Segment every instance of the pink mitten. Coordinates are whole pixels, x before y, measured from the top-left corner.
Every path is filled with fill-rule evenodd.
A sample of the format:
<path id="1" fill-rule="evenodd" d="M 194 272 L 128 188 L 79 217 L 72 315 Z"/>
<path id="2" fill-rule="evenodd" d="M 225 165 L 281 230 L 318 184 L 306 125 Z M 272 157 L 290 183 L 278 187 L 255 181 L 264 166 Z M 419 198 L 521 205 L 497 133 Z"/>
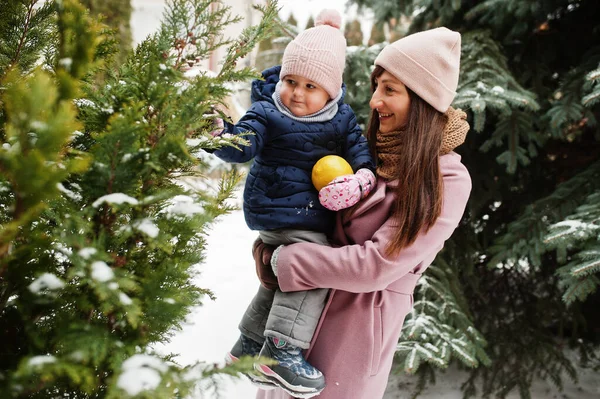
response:
<path id="1" fill-rule="evenodd" d="M 353 206 L 361 199 L 367 196 L 375 185 L 375 175 L 368 169 L 364 168 L 358 170 L 354 175 L 346 175 L 338 177 L 322 188 L 319 192 L 319 199 L 321 204 L 326 208 L 333 211 L 341 210 Z"/>
<path id="2" fill-rule="evenodd" d="M 220 136 L 223 133 L 224 129 L 224 123 L 222 119 L 217 117 L 215 117 L 212 122 L 213 126 L 212 127 L 212 131 L 210 132 L 211 136 L 216 137 Z"/>

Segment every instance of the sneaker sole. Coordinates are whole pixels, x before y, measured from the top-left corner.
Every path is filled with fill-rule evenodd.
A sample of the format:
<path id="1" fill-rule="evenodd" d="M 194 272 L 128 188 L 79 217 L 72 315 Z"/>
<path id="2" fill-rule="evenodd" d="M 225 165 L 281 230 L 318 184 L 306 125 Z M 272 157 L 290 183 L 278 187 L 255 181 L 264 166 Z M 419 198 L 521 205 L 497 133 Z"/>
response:
<path id="1" fill-rule="evenodd" d="M 299 398 L 306 399 L 314 397 L 319 395 L 323 391 L 324 387 L 321 389 L 311 388 L 303 386 L 292 385 L 286 381 L 269 367 L 265 365 L 255 364 L 254 367 L 257 371 L 264 375 L 271 383 L 282 389 L 295 398 Z"/>
<path id="2" fill-rule="evenodd" d="M 272 390 L 278 386 L 266 378 L 246 373 L 243 373 L 251 382 L 254 385 L 263 390 Z M 238 361 L 239 359 L 231 354 L 232 353 L 227 353 L 225 360 L 226 364 L 229 365 L 234 363 Z"/>

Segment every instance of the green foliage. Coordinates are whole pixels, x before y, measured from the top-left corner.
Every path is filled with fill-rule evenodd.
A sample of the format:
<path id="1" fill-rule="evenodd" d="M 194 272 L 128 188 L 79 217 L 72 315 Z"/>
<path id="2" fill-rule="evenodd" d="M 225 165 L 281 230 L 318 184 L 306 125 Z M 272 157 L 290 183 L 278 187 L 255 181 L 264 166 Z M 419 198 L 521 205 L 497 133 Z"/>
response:
<path id="1" fill-rule="evenodd" d="M 261 71 L 276 65 L 280 65 L 281 63 L 284 51 L 288 43 L 296 37 L 299 33 L 296 20 L 291 20 L 292 23 L 284 21 L 277 14 L 273 19 L 274 23 L 271 26 L 270 35 L 260 43 L 258 53 L 256 59 L 256 68 Z M 259 6 L 253 6 L 257 9 L 264 13 L 263 7 Z M 290 15 L 289 21 L 294 16 Z"/>
<path id="2" fill-rule="evenodd" d="M 167 341 L 195 305 L 212 296 L 211 290 L 193 285 L 194 265 L 203 262 L 206 230 L 216 217 L 233 209 L 226 204 L 241 176 L 229 173 L 214 189 L 202 175 L 208 166 L 203 162 L 202 149 L 244 145 L 244 140 L 212 139 L 212 110 L 230 94 L 230 82 L 257 76 L 255 71 L 233 68 L 238 57 L 246 54 L 267 32 L 276 8 L 267 6 L 263 22 L 247 30 L 233 43 L 221 41 L 223 27 L 235 20 L 221 3 L 211 13 L 209 0 L 171 0 L 159 32 L 142 43 L 118 69 L 103 61 L 112 53 L 114 40 L 105 28 L 93 21 L 77 0 L 64 0 L 29 9 L 10 4 L 15 14 L 0 14 L 0 24 L 14 32 L 2 49 L 16 49 L 19 42 L 36 33 L 40 42 L 0 59 L 0 330 L 2 334 L 2 355 L 0 359 L 0 397 L 5 398 L 92 397 L 121 398 L 132 396 L 147 398 L 185 397 L 202 381 L 220 373 L 235 375 L 250 368 L 248 362 L 222 369 L 201 362 L 187 367 L 178 366 L 171 357 L 151 352 L 152 345 Z M 204 59 L 215 49 L 226 44 L 230 50 L 220 73 L 215 78 L 203 74 L 187 79 L 179 69 L 187 58 Z M 203 191 L 186 185 L 181 177 L 200 179 L 207 186 Z M 41 60 L 47 67 L 34 67 L 30 60 Z M 100 73 L 105 78 L 100 86 L 96 78 Z"/>
<path id="3" fill-rule="evenodd" d="M 358 122 L 364 129 L 366 125 L 370 111 L 369 104 L 371 97 L 370 75 L 373 69 L 372 65 L 376 57 L 383 47 L 379 44 L 371 47 L 357 46 L 351 51 L 347 53 L 343 80 L 347 85 L 347 90 L 345 100 L 352 108 L 356 114 Z"/>
<path id="4" fill-rule="evenodd" d="M 313 16 L 311 15 L 307 21 L 307 23 L 305 27 L 305 30 L 311 28 L 315 26 L 315 24 Z"/>
<path id="5" fill-rule="evenodd" d="M 54 68 L 61 92 L 61 98 L 73 98 L 79 96 L 77 79 L 82 79 L 89 73 L 93 73 L 94 66 L 101 60 L 108 57 L 113 50 L 111 46 L 112 42 L 107 36 L 107 32 L 101 25 L 89 18 L 87 10 L 77 2 L 72 2 L 68 10 L 63 13 L 63 4 L 57 1 L 58 16 L 57 14 L 58 46 L 56 56 L 51 58 L 58 63 Z"/>
<path id="6" fill-rule="evenodd" d="M 226 76 L 229 80 L 236 81 L 246 80 L 253 76 L 254 70 L 248 67 L 235 71 L 236 59 L 242 58 L 249 54 L 258 43 L 267 36 L 273 35 L 275 31 L 273 27 L 273 23 L 276 19 L 278 10 L 276 7 L 276 1 L 266 7 L 262 8 L 263 18 L 258 25 L 244 29 L 235 43 L 229 47 L 229 51 L 225 58 L 224 65 L 219 75 L 221 77 Z"/>
<path id="7" fill-rule="evenodd" d="M 594 0 L 526 2 L 515 0 L 385 0 L 352 0 L 354 4 L 371 9 L 380 23 L 403 17 L 411 19 L 410 33 L 445 25 L 462 33 L 461 75 L 454 105 L 467 111 L 472 128 L 465 144 L 457 149 L 470 172 L 474 184 L 465 218 L 425 276 L 428 280 L 415 295 L 415 311 L 408 316 L 397 359 L 398 369 L 419 373 L 421 388 L 434 381 L 437 369 L 446 367 L 454 359 L 470 373 L 462 388 L 466 397 L 505 397 L 514 390 L 524 398 L 530 397 L 529 389 L 534 378 L 544 378 L 560 388 L 564 378 L 576 378 L 577 361 L 567 355 L 572 348 L 577 349 L 581 359 L 592 359 L 600 341 L 597 317 L 599 240 L 598 229 L 600 129 L 597 122 L 600 114 L 600 9 Z M 349 89 L 348 97 L 364 125 L 368 116 L 368 74 L 374 58 L 373 50 L 359 49 L 349 56 L 345 80 Z M 468 357 L 441 352 L 442 344 L 437 331 L 450 331 L 491 359 L 470 369 Z M 472 334 L 462 332 L 464 317 L 488 345 L 479 345 Z M 423 336 L 409 334 L 409 328 L 427 325 L 431 331 Z M 455 309 L 451 315 L 439 313 L 441 309 Z M 440 294 L 432 295 L 432 286 L 438 287 Z"/>
<path id="8" fill-rule="evenodd" d="M 212 51 L 222 46 L 228 46 L 232 44 L 232 40 L 226 40 L 223 36 L 223 29 L 227 26 L 240 22 L 241 17 L 232 16 L 229 8 L 220 4 L 212 10 L 210 3 L 199 0 L 193 0 L 189 6 L 182 6 L 181 2 L 175 1 L 166 3 L 167 11 L 159 35 L 160 45 L 164 58 L 167 58 L 170 49 L 174 47 L 176 56 L 174 68 L 178 69 L 185 61 L 207 60 Z"/>
<path id="9" fill-rule="evenodd" d="M 290 14 L 286 22 L 291 26 L 293 27 L 297 27 L 298 23 L 293 14 L 294 13 L 290 13 Z"/>
<path id="10" fill-rule="evenodd" d="M 271 36 L 267 36 L 262 40 L 260 42 L 257 50 L 258 54 L 260 54 L 264 52 L 268 52 L 269 50 L 273 49 L 272 38 Z M 271 2 L 272 1 L 268 0 L 266 4 L 270 4 Z M 259 70 L 265 69 L 263 68 L 259 68 Z M 261 7 L 256 7 L 257 8 L 261 9 L 259 8 Z"/>
<path id="11" fill-rule="evenodd" d="M 406 35 L 407 31 L 406 32 L 407 27 L 403 20 L 403 19 L 392 18 L 389 22 L 390 31 L 389 36 L 389 42 L 392 43 L 400 39 Z"/>
<path id="12" fill-rule="evenodd" d="M 398 357 L 404 361 L 404 371 L 411 374 L 415 373 L 421 363 L 427 362 L 445 369 L 454 356 L 467 367 L 476 367 L 480 364 L 489 365 L 490 360 L 484 349 L 487 344 L 481 333 L 477 331 L 469 317 L 467 308 L 463 297 L 458 297 L 460 293 L 458 281 L 451 269 L 440 260 L 442 268 L 434 265 L 429 268 L 427 273 L 419 282 L 419 300 L 415 302 L 414 307 L 403 328 L 402 342 L 398 344 L 397 353 Z"/>
<path id="13" fill-rule="evenodd" d="M 600 62 L 600 46 L 594 48 L 583 57 L 583 62 L 570 70 L 562 80 L 553 96 L 552 107 L 548 110 L 547 117 L 550 122 L 550 131 L 555 138 L 565 138 L 572 141 L 580 132 L 579 124 L 595 126 L 597 121 L 592 108 L 598 104 L 598 70 L 595 74 L 592 69 L 597 68 Z"/>
<path id="14" fill-rule="evenodd" d="M 14 0 L 4 1 L 0 11 L 0 76 L 4 76 L 8 69 L 15 67 L 24 72 L 30 72 L 35 66 L 44 48 L 49 45 L 57 46 L 55 33 L 56 29 L 51 18 L 55 8 L 53 2 L 31 1 L 27 2 Z"/>
<path id="15" fill-rule="evenodd" d="M 586 81 L 583 88 L 591 92 L 585 95 L 582 99 L 582 104 L 586 107 L 590 108 L 596 105 L 600 102 L 600 68 L 594 70 L 589 73 L 585 76 Z"/>
<path id="16" fill-rule="evenodd" d="M 363 36 L 360 21 L 356 20 L 347 21 L 344 31 L 344 35 L 347 41 L 347 46 L 358 46 L 362 45 L 363 41 Z"/>
<path id="17" fill-rule="evenodd" d="M 113 0 L 82 0 L 81 2 L 90 12 L 90 14 L 101 17 L 106 24 L 113 30 L 113 34 L 118 43 L 119 53 L 118 51 L 117 62 L 124 62 L 131 49 L 132 40 L 132 36 L 130 24 L 132 9 L 131 1 Z"/>
<path id="18" fill-rule="evenodd" d="M 524 89 L 511 74 L 504 55 L 498 45 L 491 38 L 488 32 L 472 31 L 462 37 L 461 78 L 453 106 L 471 110 L 473 114 L 473 128 L 477 133 L 484 130 L 486 115 L 491 112 L 497 116 L 495 131 L 482 145 L 480 149 L 486 153 L 491 147 L 505 147 L 505 151 L 497 157 L 498 163 L 506 164 L 508 173 L 515 173 L 518 164 L 528 165 L 530 156 L 536 156 L 542 139 L 540 133 L 533 129 L 531 116 L 540 109 L 533 93 Z"/>
<path id="19" fill-rule="evenodd" d="M 383 42 L 386 40 L 384 30 L 383 24 L 381 23 L 374 23 L 371 30 L 370 35 L 368 42 L 368 45 L 371 46 L 375 44 Z"/>
<path id="20" fill-rule="evenodd" d="M 563 299 L 568 305 L 572 305 L 575 301 L 582 301 L 595 292 L 600 282 L 599 278 L 600 272 L 600 244 L 598 239 L 600 231 L 600 189 L 596 189 L 574 212 L 563 220 L 550 226 L 549 233 L 544 240 L 548 247 L 557 249 L 557 259 L 565 261 L 570 259 L 570 262 L 556 271 L 560 277 L 559 283 L 564 291 Z M 598 174 L 592 178 L 599 179 Z"/>
<path id="21" fill-rule="evenodd" d="M 506 266 L 520 268 L 519 260 L 527 260 L 527 268 L 532 267 L 539 268 L 543 266 L 543 255 L 550 248 L 544 244 L 553 240 L 547 236 L 549 226 L 566 217 L 576 210 L 579 203 L 579 196 L 584 194 L 584 198 L 600 188 L 600 163 L 596 162 L 568 181 L 558 185 L 551 194 L 528 205 L 518 217 L 507 225 L 503 234 L 497 237 L 493 245 L 489 247 L 489 254 L 493 256 L 488 263 L 490 267 Z M 565 252 L 559 252 L 559 259 L 565 259 Z"/>
<path id="22" fill-rule="evenodd" d="M 368 8 L 372 11 L 377 22 L 387 21 L 399 15 L 404 12 L 406 16 L 411 14 L 408 11 L 407 6 L 410 6 L 411 1 L 403 0 L 353 0 L 350 2 L 359 6 L 359 12 L 361 8 Z"/>
<path id="23" fill-rule="evenodd" d="M 75 110 L 73 105 L 58 98 L 58 92 L 47 73 L 39 71 L 23 80 L 15 71 L 4 78 L 3 83 L 8 87 L 3 96 L 3 103 L 7 117 L 3 128 L 5 140 L 0 156 L 0 169 L 3 181 L 9 186 L 5 190 L 13 192 L 3 204 L 6 210 L 10 212 L 12 221 L 6 224 L 0 235 L 4 246 L 18 237 L 20 228 L 38 218 L 40 214 L 47 206 L 46 201 L 59 195 L 57 184 L 86 163 L 83 158 L 64 159 L 66 154 L 61 153 L 62 148 L 67 144 L 73 131 L 79 126 L 75 119 Z M 46 179 L 39 179 L 40 175 L 46 175 Z"/>

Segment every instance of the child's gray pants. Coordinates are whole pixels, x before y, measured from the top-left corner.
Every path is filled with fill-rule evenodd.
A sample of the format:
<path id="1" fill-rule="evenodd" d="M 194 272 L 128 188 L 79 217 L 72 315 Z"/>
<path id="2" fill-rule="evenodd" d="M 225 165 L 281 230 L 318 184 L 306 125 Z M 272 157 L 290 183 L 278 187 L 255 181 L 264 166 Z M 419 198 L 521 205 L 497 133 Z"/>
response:
<path id="1" fill-rule="evenodd" d="M 239 326 L 240 331 L 248 337 L 260 343 L 264 342 L 265 337 L 275 337 L 283 339 L 295 346 L 305 349 L 308 349 L 326 301 L 328 289 L 319 289 L 291 292 L 271 291 L 260 285 L 257 293 L 248 307 Z M 312 242 L 324 245 L 329 245 L 325 235 L 314 231 L 287 229 L 270 231 L 260 231 L 259 234 L 264 243 L 277 246 L 300 242 Z"/>

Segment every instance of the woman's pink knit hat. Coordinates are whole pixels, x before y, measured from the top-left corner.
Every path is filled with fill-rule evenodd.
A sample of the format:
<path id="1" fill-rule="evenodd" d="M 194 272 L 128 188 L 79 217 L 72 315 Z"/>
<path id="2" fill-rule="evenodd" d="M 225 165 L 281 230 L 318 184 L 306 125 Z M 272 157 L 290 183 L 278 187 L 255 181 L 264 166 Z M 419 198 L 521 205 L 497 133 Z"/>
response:
<path id="1" fill-rule="evenodd" d="M 290 74 L 299 75 L 316 83 L 326 91 L 332 99 L 337 97 L 341 89 L 343 72 L 345 66 L 346 40 L 340 29 L 341 23 L 341 15 L 334 9 L 325 9 L 320 12 L 315 21 L 315 27 L 305 30 L 289 43 L 284 52 L 280 75 L 281 79 Z"/>
<path id="2" fill-rule="evenodd" d="M 458 84 L 461 46 L 461 38 L 460 33 L 441 27 L 409 35 L 386 46 L 375 60 L 375 64 L 380 66 L 393 75 L 414 92 L 440 112 L 445 113 L 455 97 Z"/>

